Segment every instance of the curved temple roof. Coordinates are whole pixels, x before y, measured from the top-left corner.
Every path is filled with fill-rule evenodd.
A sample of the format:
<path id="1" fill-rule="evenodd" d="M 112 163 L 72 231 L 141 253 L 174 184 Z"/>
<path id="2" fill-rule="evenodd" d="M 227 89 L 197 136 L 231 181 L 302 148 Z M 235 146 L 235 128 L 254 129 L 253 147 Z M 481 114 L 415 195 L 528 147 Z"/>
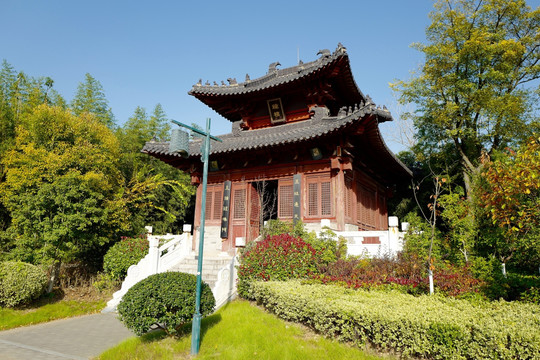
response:
<path id="1" fill-rule="evenodd" d="M 204 85 L 201 80 L 187 93 L 194 96 L 229 120 L 234 121 L 240 118 L 236 113 L 232 114 L 226 110 L 225 102 L 229 99 L 239 99 L 253 96 L 254 93 L 274 92 L 286 87 L 295 86 L 292 84 L 322 78 L 333 78 L 337 83 L 333 84 L 333 90 L 338 92 L 345 102 L 339 106 L 364 103 L 369 99 L 360 90 L 354 80 L 350 66 L 346 48 L 339 44 L 333 53 L 326 49 L 319 51 L 320 58 L 314 61 L 306 63 L 300 63 L 295 66 L 283 69 L 277 69 L 279 62 L 270 64 L 268 73 L 258 78 L 251 80 L 246 74 L 246 81 L 239 83 L 234 79 L 228 78 L 228 86 L 222 81 L 220 86 L 215 81 L 213 86 L 207 81 Z"/>
<path id="2" fill-rule="evenodd" d="M 228 155 L 244 153 L 256 150 L 273 148 L 272 151 L 288 145 L 317 141 L 321 141 L 330 136 L 340 134 L 362 134 L 356 138 L 354 146 L 366 166 L 371 167 L 391 181 L 395 178 L 410 178 L 413 174 L 386 146 L 379 131 L 378 123 L 392 120 L 392 116 L 386 108 L 376 107 L 369 97 L 362 94 L 353 78 L 346 49 L 340 43 L 333 53 L 327 50 L 320 50 L 321 57 L 315 61 L 283 69 L 277 69 L 278 63 L 271 64 L 267 74 L 251 81 L 247 75 L 245 83 L 237 83 L 235 79 L 229 79 L 229 85 L 203 85 L 201 80 L 188 93 L 193 95 L 225 117 L 233 122 L 233 129 L 231 133 L 219 136 L 224 142 L 212 142 L 210 154 L 215 155 Z M 312 114 L 311 119 L 244 131 L 241 127 L 241 118 L 238 113 L 230 112 L 230 104 L 250 100 L 257 96 L 265 97 L 270 93 L 277 93 L 292 88 L 305 88 L 306 84 L 313 84 L 321 79 L 331 79 L 332 89 L 339 100 L 339 111 L 331 115 L 326 107 L 313 107 L 309 110 Z M 185 160 L 178 154 L 169 152 L 169 143 L 152 141 L 146 143 L 141 151 L 172 164 L 181 166 L 200 162 L 201 148 L 201 139 L 195 139 L 190 142 L 190 156 Z"/>
<path id="3" fill-rule="evenodd" d="M 324 117 L 320 113 L 309 120 L 254 130 L 238 131 L 219 136 L 224 142 L 212 142 L 210 155 L 233 153 L 275 147 L 318 139 L 343 131 L 356 126 L 365 125 L 368 129 L 367 134 L 370 146 L 362 146 L 362 152 L 373 152 L 372 157 L 386 166 L 390 172 L 396 172 L 405 177 L 410 177 L 412 173 L 400 160 L 396 158 L 386 146 L 378 130 L 378 122 L 392 119 L 390 113 L 384 109 L 376 108 L 374 104 L 370 103 L 361 108 L 349 113 L 343 113 L 336 117 Z M 165 157 L 182 159 L 180 155 L 169 151 L 169 143 L 151 141 L 146 143 L 142 151 L 143 152 L 156 157 Z M 190 154 L 186 162 L 197 161 L 201 153 L 201 139 L 196 139 L 190 143 Z M 377 120 L 372 124 L 365 124 L 367 118 L 373 118 Z"/>

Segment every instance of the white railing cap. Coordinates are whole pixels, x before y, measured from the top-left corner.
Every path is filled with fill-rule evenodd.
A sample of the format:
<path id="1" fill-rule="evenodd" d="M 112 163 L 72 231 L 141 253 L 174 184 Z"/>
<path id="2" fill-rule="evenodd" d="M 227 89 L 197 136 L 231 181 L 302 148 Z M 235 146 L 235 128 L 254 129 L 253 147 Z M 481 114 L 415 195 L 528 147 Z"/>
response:
<path id="1" fill-rule="evenodd" d="M 398 227 L 399 225 L 399 221 L 397 216 L 389 216 L 388 219 L 388 226 L 391 227 Z"/>

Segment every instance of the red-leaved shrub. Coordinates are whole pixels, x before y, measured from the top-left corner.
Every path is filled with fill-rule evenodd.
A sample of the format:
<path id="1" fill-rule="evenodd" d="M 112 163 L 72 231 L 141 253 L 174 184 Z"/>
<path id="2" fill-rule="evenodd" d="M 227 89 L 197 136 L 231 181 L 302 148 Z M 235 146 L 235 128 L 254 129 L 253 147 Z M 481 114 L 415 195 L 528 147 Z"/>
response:
<path id="1" fill-rule="evenodd" d="M 282 234 L 280 235 L 270 236 L 250 247 L 245 250 L 240 259 L 240 265 L 238 268 L 238 275 L 239 279 L 238 288 L 239 293 L 242 294 L 248 281 L 255 280 L 262 280 L 264 281 L 275 280 L 281 281 L 293 278 L 305 278 L 316 271 L 317 252 L 311 245 L 305 242 L 300 238 L 296 238 L 288 234 Z"/>

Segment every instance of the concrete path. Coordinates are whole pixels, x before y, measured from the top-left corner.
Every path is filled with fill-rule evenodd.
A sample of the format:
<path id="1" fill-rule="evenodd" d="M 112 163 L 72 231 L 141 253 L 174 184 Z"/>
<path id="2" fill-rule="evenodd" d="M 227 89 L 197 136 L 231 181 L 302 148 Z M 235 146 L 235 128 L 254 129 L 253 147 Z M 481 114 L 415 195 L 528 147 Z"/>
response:
<path id="1" fill-rule="evenodd" d="M 59 360 L 72 359 L 79 360 L 92 358 L 129 337 L 134 336 L 116 317 L 115 313 L 90 315 L 54 321 L 47 323 L 13 329 L 0 332 L 0 360 Z"/>

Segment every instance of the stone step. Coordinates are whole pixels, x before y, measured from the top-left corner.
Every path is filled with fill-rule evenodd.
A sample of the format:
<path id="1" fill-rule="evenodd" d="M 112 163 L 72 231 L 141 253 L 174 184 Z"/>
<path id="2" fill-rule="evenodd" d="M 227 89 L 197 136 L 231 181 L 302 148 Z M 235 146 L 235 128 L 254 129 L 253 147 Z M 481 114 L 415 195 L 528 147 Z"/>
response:
<path id="1" fill-rule="evenodd" d="M 206 283 L 212 288 L 218 280 L 218 273 L 222 268 L 226 266 L 231 262 L 232 258 L 226 257 L 204 257 L 202 267 L 202 281 Z M 170 271 L 176 271 L 188 273 L 196 275 L 198 264 L 198 260 L 197 255 L 193 257 L 187 258 L 181 262 L 170 269 Z"/>

